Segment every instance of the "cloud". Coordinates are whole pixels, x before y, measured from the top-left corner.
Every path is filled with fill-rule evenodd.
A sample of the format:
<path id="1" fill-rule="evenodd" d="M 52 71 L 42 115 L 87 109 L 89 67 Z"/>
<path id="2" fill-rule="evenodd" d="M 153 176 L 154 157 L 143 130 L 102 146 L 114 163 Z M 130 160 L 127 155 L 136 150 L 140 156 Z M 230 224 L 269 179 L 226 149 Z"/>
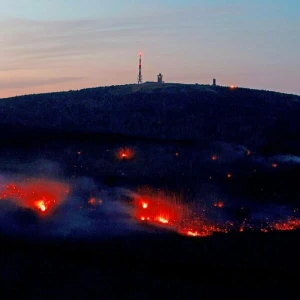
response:
<path id="1" fill-rule="evenodd" d="M 14 80 L 10 82 L 8 81 L 0 80 L 0 88 L 12 89 L 19 88 L 23 88 L 36 86 L 53 85 L 60 83 L 70 82 L 72 81 L 76 81 L 84 79 L 83 77 L 58 77 L 56 78 L 35 79 L 31 78 L 27 79 L 22 79 Z"/>

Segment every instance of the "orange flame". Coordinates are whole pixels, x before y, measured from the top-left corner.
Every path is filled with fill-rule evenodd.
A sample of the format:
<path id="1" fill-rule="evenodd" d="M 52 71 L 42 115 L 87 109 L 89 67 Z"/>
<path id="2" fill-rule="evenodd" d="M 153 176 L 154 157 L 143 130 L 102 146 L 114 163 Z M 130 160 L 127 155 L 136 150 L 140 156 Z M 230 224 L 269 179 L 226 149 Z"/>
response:
<path id="1" fill-rule="evenodd" d="M 214 202 L 214 207 L 221 208 L 225 207 L 224 206 L 224 203 L 220 201 L 215 203 Z"/>
<path id="2" fill-rule="evenodd" d="M 160 191 L 154 190 L 148 189 L 143 191 L 139 190 L 140 195 L 134 195 L 135 214 L 137 221 L 145 221 L 149 224 L 166 227 L 183 235 L 193 237 L 207 237 L 212 235 L 215 233 L 227 233 L 231 231 L 237 231 L 241 232 L 258 230 L 262 232 L 268 232 L 274 230 L 293 230 L 300 229 L 300 220 L 296 218 L 290 218 L 286 221 L 278 221 L 271 223 L 267 220 L 258 226 L 256 226 L 246 219 L 241 222 L 243 223 L 228 221 L 222 224 L 221 224 L 207 218 L 204 214 L 204 209 L 201 213 L 200 209 L 196 214 L 187 204 L 183 204 L 180 200 L 180 196 L 172 195 L 167 195 Z M 223 208 L 225 205 L 221 200 L 213 204 L 213 207 L 218 208 Z"/>
<path id="3" fill-rule="evenodd" d="M 134 150 L 126 147 L 124 148 L 122 148 L 118 149 L 116 156 L 118 160 L 129 160 L 133 159 L 133 158 L 135 155 L 134 151 L 132 151 Z"/>
<path id="4" fill-rule="evenodd" d="M 69 187 L 65 184 L 53 181 L 32 179 L 24 182 L 11 183 L 7 185 L 4 189 L 0 191 L 0 199 L 13 201 L 21 207 L 28 208 L 32 209 L 38 212 L 48 213 L 60 204 L 67 196 L 69 192 Z"/>
<path id="5" fill-rule="evenodd" d="M 39 209 L 43 212 L 45 212 L 47 209 L 45 202 L 42 200 L 38 202 L 37 201 L 37 205 L 38 209 Z"/>
<path id="6" fill-rule="evenodd" d="M 167 224 L 169 223 L 169 220 L 163 217 L 158 217 L 157 219 L 160 223 Z"/>
<path id="7" fill-rule="evenodd" d="M 96 205 L 96 199 L 94 198 L 90 198 L 88 202 L 88 204 L 92 205 L 92 206 Z"/>

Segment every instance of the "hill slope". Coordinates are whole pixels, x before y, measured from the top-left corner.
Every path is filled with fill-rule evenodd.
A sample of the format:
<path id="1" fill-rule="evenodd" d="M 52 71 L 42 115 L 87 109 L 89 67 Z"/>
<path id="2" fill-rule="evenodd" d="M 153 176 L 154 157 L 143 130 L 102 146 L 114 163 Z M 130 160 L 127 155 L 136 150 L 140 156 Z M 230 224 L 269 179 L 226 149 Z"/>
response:
<path id="1" fill-rule="evenodd" d="M 127 136 L 183 141 L 190 140 L 197 141 L 208 140 L 229 142 L 249 146 L 253 149 L 260 149 L 300 154 L 300 96 L 240 88 L 232 89 L 225 87 L 215 87 L 203 85 L 163 84 L 147 83 L 142 85 L 131 85 L 104 87 L 57 93 L 30 95 L 0 100 L 0 126 L 2 134 L 13 139 L 20 136 L 24 137 L 37 133 L 43 135 L 61 133 L 73 134 L 86 133 L 96 133 L 115 134 Z"/>

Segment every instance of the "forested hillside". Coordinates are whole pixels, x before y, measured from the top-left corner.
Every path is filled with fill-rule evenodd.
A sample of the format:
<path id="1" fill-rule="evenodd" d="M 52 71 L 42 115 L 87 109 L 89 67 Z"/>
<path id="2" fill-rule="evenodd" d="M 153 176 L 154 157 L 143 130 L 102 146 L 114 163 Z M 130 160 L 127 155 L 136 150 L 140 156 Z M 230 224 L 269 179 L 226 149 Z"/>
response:
<path id="1" fill-rule="evenodd" d="M 146 83 L 142 85 L 131 85 L 104 87 L 57 93 L 30 95 L 6 99 L 0 99 L 0 126 L 2 136 L 13 138 L 21 136 L 25 138 L 36 133 L 44 136 L 48 134 L 91 133 L 117 134 L 127 136 L 182 141 L 200 141 L 205 140 L 222 141 L 249 146 L 253 149 L 261 149 L 265 151 L 300 153 L 300 96 L 240 88 L 216 87 L 200 85 L 166 84 Z"/>

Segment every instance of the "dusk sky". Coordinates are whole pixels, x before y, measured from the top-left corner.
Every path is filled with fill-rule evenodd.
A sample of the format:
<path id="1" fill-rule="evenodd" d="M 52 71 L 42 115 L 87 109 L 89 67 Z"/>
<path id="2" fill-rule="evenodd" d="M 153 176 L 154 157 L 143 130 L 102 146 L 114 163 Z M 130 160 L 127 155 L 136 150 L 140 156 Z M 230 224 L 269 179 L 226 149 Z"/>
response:
<path id="1" fill-rule="evenodd" d="M 300 0 L 212 0 L 208 1 L 196 0 L 154 0 L 150 1 L 110 0 L 0 0 L 0 98 L 17 95 L 78 89 L 91 87 L 132 83 L 136 82 L 138 71 L 138 51 L 143 53 L 143 71 L 144 81 L 155 81 L 158 73 L 163 73 L 165 82 L 200 83 L 211 83 L 214 77 L 220 85 L 232 85 L 300 94 Z"/>

